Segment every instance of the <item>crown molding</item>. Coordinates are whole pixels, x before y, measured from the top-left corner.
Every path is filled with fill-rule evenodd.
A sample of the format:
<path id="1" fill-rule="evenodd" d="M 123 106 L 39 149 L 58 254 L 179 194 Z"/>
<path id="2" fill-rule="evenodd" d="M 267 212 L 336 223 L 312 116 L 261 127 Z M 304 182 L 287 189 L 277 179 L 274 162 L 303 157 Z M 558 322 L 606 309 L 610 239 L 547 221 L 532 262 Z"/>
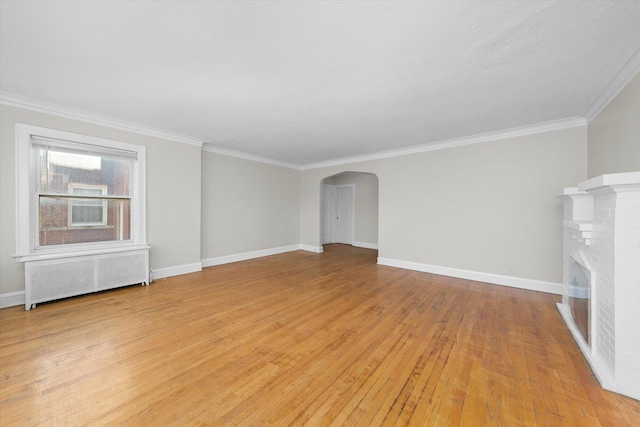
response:
<path id="1" fill-rule="evenodd" d="M 608 82 L 604 88 L 595 98 L 586 110 L 583 115 L 589 122 L 595 118 L 627 85 L 640 71 L 640 40 L 631 51 L 622 61 L 612 74 Z"/>
<path id="2" fill-rule="evenodd" d="M 219 148 L 210 143 L 188 136 L 95 114 L 90 113 L 11 94 L 4 92 L 0 92 L 0 104 L 21 108 L 94 124 L 170 140 L 200 147 L 203 151 L 299 170 L 307 170 L 359 162 L 382 159 L 418 153 L 462 146 L 570 128 L 585 125 L 589 122 L 583 117 L 575 117 L 470 136 L 445 140 L 401 149 L 381 152 L 368 155 L 350 157 L 321 162 L 302 165 L 284 162 L 243 152 Z"/>
<path id="3" fill-rule="evenodd" d="M 299 165 L 283 162 L 277 160 L 259 156 L 252 155 L 247 153 L 231 150 L 221 149 L 209 143 L 204 143 L 201 150 L 209 152 L 233 157 L 269 164 L 277 166 L 289 168 L 297 170 L 302 170 L 302 167 Z"/>
<path id="4" fill-rule="evenodd" d="M 117 129 L 169 140 L 176 142 L 202 147 L 204 141 L 188 136 L 134 123 L 116 119 L 106 116 L 95 114 L 37 100 L 4 92 L 0 92 L 0 104 L 48 114 L 102 126 L 106 126 Z"/>
<path id="5" fill-rule="evenodd" d="M 351 157 L 304 165 L 301 169 L 303 170 L 342 165 L 352 163 L 382 159 L 437 150 L 463 146 L 529 135 L 571 128 L 586 125 L 587 121 L 582 117 L 572 117 L 565 119 L 557 120 L 492 132 L 485 133 L 472 136 L 451 139 L 395 150 L 376 153 L 369 155 Z"/>

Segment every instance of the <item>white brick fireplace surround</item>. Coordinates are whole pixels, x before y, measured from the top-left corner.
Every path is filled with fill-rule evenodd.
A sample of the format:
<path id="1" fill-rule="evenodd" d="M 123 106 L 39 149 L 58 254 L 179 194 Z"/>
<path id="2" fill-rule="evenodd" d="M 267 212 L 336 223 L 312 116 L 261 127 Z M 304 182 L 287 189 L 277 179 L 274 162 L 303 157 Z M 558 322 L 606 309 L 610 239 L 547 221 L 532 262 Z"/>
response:
<path id="1" fill-rule="evenodd" d="M 640 400 L 640 172 L 603 175 L 580 183 L 577 187 L 564 189 L 561 195 L 564 200 L 564 271 L 562 303 L 558 303 L 558 309 L 598 379 L 604 388 Z"/>

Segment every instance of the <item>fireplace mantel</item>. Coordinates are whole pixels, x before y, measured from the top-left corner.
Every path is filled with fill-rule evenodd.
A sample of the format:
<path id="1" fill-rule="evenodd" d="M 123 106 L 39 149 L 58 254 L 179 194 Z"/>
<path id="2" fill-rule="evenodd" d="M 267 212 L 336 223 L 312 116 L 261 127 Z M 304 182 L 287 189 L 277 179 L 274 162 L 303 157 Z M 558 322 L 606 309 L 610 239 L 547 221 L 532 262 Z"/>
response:
<path id="1" fill-rule="evenodd" d="M 605 187 L 610 187 L 614 188 L 619 187 L 624 188 L 628 186 L 636 186 L 640 185 L 640 170 L 639 172 L 635 172 L 601 175 L 582 182 L 578 185 L 577 190 L 585 192 L 591 191 Z"/>
<path id="2" fill-rule="evenodd" d="M 640 400 L 640 172 L 603 175 L 581 182 L 577 186 L 563 189 L 559 195 L 564 201 L 564 261 L 563 300 L 557 307 L 583 353 L 603 387 Z M 590 300 L 589 339 L 584 339 L 572 316 L 569 303 L 573 266 L 577 262 L 590 272 Z"/>

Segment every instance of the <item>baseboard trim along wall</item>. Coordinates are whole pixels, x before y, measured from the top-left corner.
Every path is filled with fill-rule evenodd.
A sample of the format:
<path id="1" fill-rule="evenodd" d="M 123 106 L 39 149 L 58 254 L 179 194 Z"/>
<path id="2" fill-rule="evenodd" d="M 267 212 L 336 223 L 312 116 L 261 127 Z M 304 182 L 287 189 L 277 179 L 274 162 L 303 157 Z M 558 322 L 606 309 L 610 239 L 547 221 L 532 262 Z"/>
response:
<path id="1" fill-rule="evenodd" d="M 286 246 L 266 249 L 230 255 L 211 258 L 202 260 L 202 267 L 208 267 L 247 260 L 273 255 L 300 250 L 317 253 L 322 253 L 323 251 L 322 246 L 318 247 L 307 245 L 298 244 Z"/>
<path id="2" fill-rule="evenodd" d="M 358 242 L 354 241 L 353 244 L 354 247 L 357 247 L 369 249 L 378 250 L 378 244 L 372 243 L 362 242 Z"/>
<path id="3" fill-rule="evenodd" d="M 242 253 L 217 257 L 205 259 L 202 260 L 202 267 L 208 267 L 241 261 L 273 255 L 299 250 L 301 245 L 290 245 L 286 246 L 266 249 Z"/>
<path id="4" fill-rule="evenodd" d="M 385 258 L 378 257 L 378 264 L 388 266 L 429 273 L 494 284 L 560 295 L 562 294 L 562 284 L 522 278 L 479 272 L 425 264 Z"/>
<path id="5" fill-rule="evenodd" d="M 12 292 L 0 294 L 0 309 L 14 306 L 23 305 L 26 303 L 25 291 L 15 291 L 17 292 Z"/>
<path id="6" fill-rule="evenodd" d="M 155 280 L 179 275 L 192 273 L 202 271 L 203 266 L 202 262 L 196 262 L 196 263 L 180 265 L 171 267 L 154 269 L 151 272 L 151 280 Z"/>
<path id="7" fill-rule="evenodd" d="M 297 245 L 298 247 L 298 249 L 310 252 L 319 253 L 323 253 L 323 247 L 321 246 L 316 246 L 300 244 L 301 245 Z"/>

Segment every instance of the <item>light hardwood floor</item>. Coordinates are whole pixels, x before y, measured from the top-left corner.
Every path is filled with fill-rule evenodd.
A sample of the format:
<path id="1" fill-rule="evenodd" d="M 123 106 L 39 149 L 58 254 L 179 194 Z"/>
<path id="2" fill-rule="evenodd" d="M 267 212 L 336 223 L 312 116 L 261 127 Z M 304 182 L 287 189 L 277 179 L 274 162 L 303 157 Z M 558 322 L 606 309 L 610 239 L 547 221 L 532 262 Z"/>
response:
<path id="1" fill-rule="evenodd" d="M 202 272 L 156 281 L 148 287 L 137 286 L 45 304 L 27 313 L 21 306 L 0 310 L 0 425 L 286 425 L 563 426 L 639 426 L 640 402 L 601 389 L 555 308 L 557 296 L 375 265 L 376 251 L 329 244 L 323 254 L 296 252 L 209 268 Z"/>

